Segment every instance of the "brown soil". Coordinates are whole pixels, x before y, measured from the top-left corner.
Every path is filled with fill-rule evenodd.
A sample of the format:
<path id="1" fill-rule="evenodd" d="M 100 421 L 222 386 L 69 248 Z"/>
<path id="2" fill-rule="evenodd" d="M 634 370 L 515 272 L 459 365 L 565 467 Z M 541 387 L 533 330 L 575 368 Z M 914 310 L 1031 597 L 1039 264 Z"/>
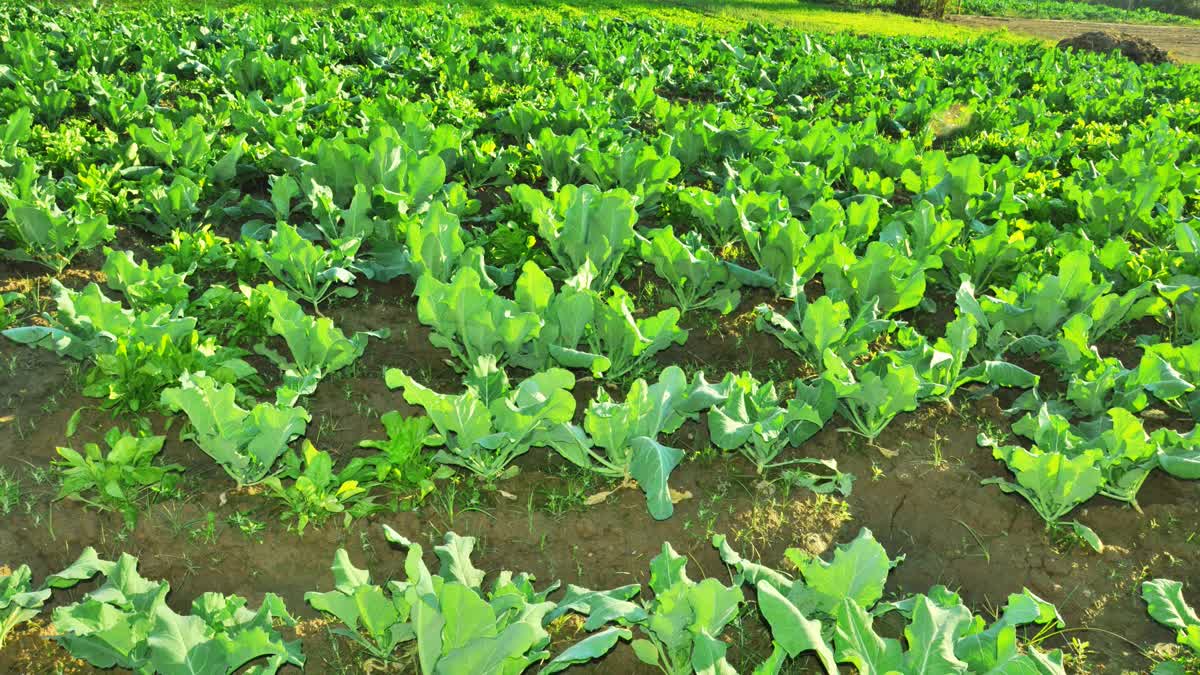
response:
<path id="1" fill-rule="evenodd" d="M 312 672 L 355 673 L 374 670 L 347 642 L 333 638 L 303 601 L 304 592 L 331 588 L 330 564 L 336 548 L 343 547 L 379 581 L 402 575 L 403 555 L 388 546 L 378 526 L 384 522 L 429 548 L 447 529 L 480 538 L 476 563 L 484 570 L 532 571 L 540 579 L 603 588 L 647 580 L 648 563 L 666 541 L 690 558 L 693 578 L 727 574 L 709 540 L 721 532 L 744 554 L 780 566 L 788 546 L 823 554 L 869 527 L 892 555 L 906 557 L 889 578 L 890 594 L 922 592 L 939 583 L 958 590 L 976 611 L 988 617 L 1022 586 L 1057 604 L 1071 631 L 1048 640 L 1043 646 L 1064 647 L 1072 637 L 1091 644 L 1085 661 L 1074 661 L 1074 672 L 1111 673 L 1149 669 L 1141 652 L 1174 637 L 1148 619 L 1138 592 L 1140 580 L 1160 576 L 1182 579 L 1200 578 L 1200 486 L 1156 474 L 1141 491 L 1144 514 L 1099 498 L 1074 515 L 1097 531 L 1108 545 L 1103 555 L 1050 537 L 1029 505 L 979 481 L 1007 473 L 974 439 L 983 426 L 1007 427 L 996 398 L 959 403 L 957 409 L 927 407 L 894 421 L 881 442 L 899 454 L 893 459 L 832 425 L 789 456 L 831 458 L 858 478 L 846 502 L 801 490 L 764 492 L 749 463 L 712 452 L 704 425 L 688 424 L 670 440 L 690 454 L 671 479 L 674 488 L 692 493 L 666 522 L 650 519 L 641 493 L 620 490 L 599 506 L 583 507 L 581 499 L 609 487 L 544 453 L 533 452 L 520 460 L 521 474 L 502 486 L 515 500 L 480 491 L 464 480 L 445 485 L 417 512 L 384 515 L 343 529 L 340 519 L 297 536 L 278 522 L 272 501 L 232 490 L 226 475 L 192 444 L 178 442 L 178 419 L 168 436 L 163 459 L 186 465 L 185 499 L 148 505 L 135 532 L 123 534 L 119 516 L 86 510 L 75 502 L 50 502 L 56 488 L 49 466 L 56 446 L 98 439 L 113 422 L 107 413 L 88 409 L 75 439 L 64 439 L 62 430 L 74 409 L 92 403 L 80 395 L 70 361 L 0 340 L 0 467 L 23 480 L 24 503 L 0 522 L 0 564 L 30 563 L 37 579 L 66 565 L 88 544 L 110 557 L 126 551 L 140 557 L 143 575 L 171 581 L 173 605 L 184 607 L 205 590 L 243 594 L 256 603 L 266 591 L 278 592 L 306 623 L 299 629 Z M 378 415 L 392 409 L 415 412 L 383 384 L 384 367 L 404 367 L 432 387 L 454 391 L 458 378 L 416 321 L 409 282 L 396 281 L 333 309 L 332 315 L 346 330 L 391 327 L 389 340 L 372 340 L 360 364 L 325 381 L 310 402 L 309 438 L 342 461 L 358 452 L 357 441 L 382 436 Z M 666 353 L 659 363 L 704 367 L 714 380 L 726 370 L 750 369 L 783 381 L 801 372 L 802 364 L 773 339 L 754 330 L 750 313 L 760 298 L 750 297 L 732 318 L 689 317 L 689 343 Z M 0 673 L 91 672 L 47 645 L 45 624 L 21 630 L 0 654 Z M 729 631 L 732 658 L 741 672 L 749 672 L 771 649 L 752 605 L 739 629 Z M 644 673 L 627 646 L 588 672 Z M 260 539 L 249 539 L 226 521 L 237 510 L 268 524 Z M 56 594 L 56 604 L 79 598 L 86 589 Z M 581 402 L 599 385 L 586 381 L 579 391 Z M 565 640 L 574 628 L 567 625 L 554 627 Z M 204 533 L 209 512 L 215 525 L 210 537 Z M 15 278 L 0 272 L 0 288 Z M 153 419 L 161 434 L 165 420 Z"/>
<path id="2" fill-rule="evenodd" d="M 1060 41 L 1056 47 L 1063 50 L 1086 51 L 1102 54 L 1118 53 L 1137 64 L 1159 64 L 1173 62 L 1166 51 L 1157 47 L 1148 40 L 1127 34 L 1110 31 L 1090 31 L 1080 35 Z"/>
<path id="3" fill-rule="evenodd" d="M 953 16 L 946 20 L 953 23 L 974 28 L 1005 30 L 1015 34 L 1026 35 L 1055 42 L 1093 31 L 1109 31 L 1127 34 L 1148 41 L 1157 47 L 1166 51 L 1180 63 L 1200 63 L 1200 28 L 1193 27 L 1120 24 L 1059 20 L 969 16 Z"/>

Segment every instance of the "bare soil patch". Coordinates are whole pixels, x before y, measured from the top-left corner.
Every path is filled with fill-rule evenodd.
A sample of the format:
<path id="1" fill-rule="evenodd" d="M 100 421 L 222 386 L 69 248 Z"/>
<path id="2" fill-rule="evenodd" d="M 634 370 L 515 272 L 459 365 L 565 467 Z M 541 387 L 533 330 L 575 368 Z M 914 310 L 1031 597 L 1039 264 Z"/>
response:
<path id="1" fill-rule="evenodd" d="M 1159 48 L 1166 50 L 1178 61 L 1184 63 L 1200 63 L 1200 28 L 1176 26 L 1160 26 L 1038 19 L 968 16 L 954 16 L 946 20 L 956 25 L 993 30 L 1007 30 L 1012 33 L 1029 36 L 1055 42 L 1092 31 L 1102 30 L 1128 34 L 1149 41 Z"/>

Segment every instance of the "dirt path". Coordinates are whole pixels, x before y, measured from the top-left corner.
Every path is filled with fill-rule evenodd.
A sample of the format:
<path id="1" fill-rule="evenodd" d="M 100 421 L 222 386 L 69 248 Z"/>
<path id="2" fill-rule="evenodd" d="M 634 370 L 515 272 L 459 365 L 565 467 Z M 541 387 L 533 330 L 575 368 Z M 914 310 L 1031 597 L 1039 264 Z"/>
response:
<path id="1" fill-rule="evenodd" d="M 968 16 L 954 16 L 947 21 L 957 25 L 978 28 L 999 30 L 1006 29 L 1010 32 L 1055 41 L 1096 30 L 1111 30 L 1126 33 L 1149 40 L 1158 47 L 1166 49 L 1182 63 L 1200 63 L 1200 28 L 1192 27 L 1140 25 L 1075 21 Z"/>

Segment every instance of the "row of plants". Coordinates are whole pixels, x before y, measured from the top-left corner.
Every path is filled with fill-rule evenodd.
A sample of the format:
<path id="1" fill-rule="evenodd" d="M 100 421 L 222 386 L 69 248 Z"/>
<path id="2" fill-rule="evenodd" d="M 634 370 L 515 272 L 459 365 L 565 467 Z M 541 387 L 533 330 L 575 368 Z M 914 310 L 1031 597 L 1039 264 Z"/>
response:
<path id="1" fill-rule="evenodd" d="M 1060 651 L 1044 652 L 1036 646 L 1065 625 L 1055 608 L 1026 589 L 1011 596 L 994 621 L 973 614 L 952 590 L 937 585 L 925 593 L 884 601 L 884 589 L 890 570 L 897 564 L 866 529 L 826 560 L 790 548 L 785 555 L 795 572 L 783 572 L 740 557 L 719 535 L 712 542 L 731 571 L 729 584 L 716 577 L 690 578 L 686 559 L 667 544 L 650 563 L 647 589 L 637 583 L 602 591 L 570 585 L 560 594 L 557 581 L 539 589 L 533 575 L 500 571 L 486 585 L 487 573 L 472 562 L 476 540 L 450 533 L 434 548 L 439 564 L 435 573 L 426 566 L 423 547 L 384 525 L 387 540 L 406 553 L 402 577 L 377 584 L 368 570 L 357 568 L 343 548 L 334 553 L 332 590 L 305 593 L 308 606 L 335 623 L 332 632 L 353 642 L 367 655 L 386 664 L 411 663 L 420 673 L 552 673 L 606 657 L 618 644 L 627 643 L 636 659 L 669 675 L 735 671 L 729 661 L 729 629 L 744 617 L 759 614 L 771 638 L 772 654 L 753 671 L 761 675 L 780 672 L 790 661 L 807 661 L 834 675 L 844 663 L 859 672 L 985 673 L 998 672 L 1065 673 Z M 123 553 L 117 561 L 105 560 L 88 547 L 73 564 L 34 587 L 30 569 L 23 565 L 0 579 L 0 643 L 20 625 L 37 617 L 54 594 L 82 585 L 92 587 L 76 601 L 54 607 L 51 620 L 55 640 L 74 657 L 100 668 L 120 667 L 143 673 L 234 673 L 250 665 L 257 673 L 274 673 L 286 665 L 305 666 L 301 642 L 286 639 L 297 623 L 279 596 L 267 592 L 256 609 L 238 595 L 203 593 L 181 615 L 168 604 L 169 584 L 142 577 L 135 557 Z M 1169 625 L 1196 620 L 1183 603 L 1177 582 L 1147 582 L 1151 615 Z M 550 650 L 566 641 L 572 614 L 578 618 L 567 646 Z"/>

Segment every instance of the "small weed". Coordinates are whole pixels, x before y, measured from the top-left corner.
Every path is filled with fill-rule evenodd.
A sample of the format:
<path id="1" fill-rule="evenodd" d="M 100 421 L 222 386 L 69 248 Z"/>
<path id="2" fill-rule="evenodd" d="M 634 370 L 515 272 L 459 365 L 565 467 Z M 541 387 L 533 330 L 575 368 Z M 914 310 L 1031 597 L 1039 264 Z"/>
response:
<path id="1" fill-rule="evenodd" d="M 0 515 L 8 516 L 16 509 L 17 505 L 22 503 L 22 499 L 24 492 L 22 485 L 15 475 L 6 469 L 0 467 Z"/>
<path id="2" fill-rule="evenodd" d="M 262 533 L 265 529 L 265 523 L 251 517 L 249 511 L 236 511 L 226 518 L 226 522 L 230 525 L 237 528 L 246 538 L 262 544 Z"/>
<path id="3" fill-rule="evenodd" d="M 199 527 L 190 531 L 189 536 L 194 542 L 205 544 L 215 544 L 217 540 L 216 523 L 216 514 L 212 511 L 208 511 L 203 519 L 197 522 L 204 523 Z"/>

